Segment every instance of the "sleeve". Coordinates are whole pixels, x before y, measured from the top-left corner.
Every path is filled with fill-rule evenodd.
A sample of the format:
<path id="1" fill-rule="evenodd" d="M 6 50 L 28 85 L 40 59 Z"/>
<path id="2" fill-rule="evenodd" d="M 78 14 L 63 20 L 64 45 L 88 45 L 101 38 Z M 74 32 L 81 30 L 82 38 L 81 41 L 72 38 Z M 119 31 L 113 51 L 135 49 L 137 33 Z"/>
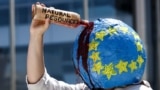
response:
<path id="1" fill-rule="evenodd" d="M 89 90 L 85 84 L 84 83 L 74 84 L 68 84 L 62 81 L 59 81 L 49 76 L 49 75 L 45 69 L 45 72 L 43 76 L 37 83 L 33 84 L 29 84 L 27 80 L 27 76 L 26 79 L 28 90 Z"/>

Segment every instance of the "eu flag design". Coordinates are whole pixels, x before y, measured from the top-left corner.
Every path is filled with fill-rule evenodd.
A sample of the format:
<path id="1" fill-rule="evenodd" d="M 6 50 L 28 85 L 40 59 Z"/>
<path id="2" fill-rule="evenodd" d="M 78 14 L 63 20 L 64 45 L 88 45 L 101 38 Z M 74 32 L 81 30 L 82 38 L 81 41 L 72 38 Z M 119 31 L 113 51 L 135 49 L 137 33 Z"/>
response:
<path id="1" fill-rule="evenodd" d="M 119 20 L 106 18 L 102 19 L 102 18 L 94 21 L 93 24 L 92 28 L 90 27 L 93 30 L 83 31 L 83 29 L 81 33 L 75 41 L 73 51 L 73 60 L 76 70 L 80 73 L 78 73 L 82 78 L 87 85 L 91 88 L 106 88 L 104 89 L 127 85 L 139 82 L 141 79 L 143 75 L 146 61 L 146 56 L 144 46 L 140 38 L 136 32 L 129 26 L 123 22 Z M 85 45 L 85 48 L 81 47 Z M 78 53 L 81 52 L 81 54 Z"/>

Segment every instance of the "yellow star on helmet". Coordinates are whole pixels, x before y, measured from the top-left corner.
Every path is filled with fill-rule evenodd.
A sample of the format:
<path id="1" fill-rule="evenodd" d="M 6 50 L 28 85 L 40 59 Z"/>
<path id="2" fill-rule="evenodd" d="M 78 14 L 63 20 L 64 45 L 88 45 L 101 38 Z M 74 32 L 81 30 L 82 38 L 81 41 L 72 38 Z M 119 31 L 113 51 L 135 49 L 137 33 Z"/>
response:
<path id="1" fill-rule="evenodd" d="M 96 39 L 100 39 L 102 42 L 105 35 L 106 35 L 106 31 L 102 30 L 102 31 L 96 33 Z"/>
<path id="2" fill-rule="evenodd" d="M 139 69 L 140 68 L 144 61 L 144 59 L 142 58 L 143 57 L 138 55 L 137 61 L 139 65 Z"/>
<path id="3" fill-rule="evenodd" d="M 97 62 L 95 61 L 100 60 L 99 53 L 100 52 L 92 52 L 91 56 L 89 58 L 93 60 L 93 62 Z"/>
<path id="4" fill-rule="evenodd" d="M 118 34 L 116 28 L 114 28 L 110 27 L 108 30 L 108 35 L 109 33 L 111 37 L 113 34 Z"/>
<path id="5" fill-rule="evenodd" d="M 97 48 L 99 44 L 100 43 L 94 40 L 92 40 L 89 44 L 89 51 L 93 50 L 97 50 Z"/>
<path id="6" fill-rule="evenodd" d="M 104 67 L 104 71 L 103 69 L 102 74 L 106 75 L 108 79 L 109 80 L 110 80 L 112 76 L 117 74 L 116 71 L 115 71 L 112 63 L 108 64 L 110 65 L 105 65 Z"/>
<path id="7" fill-rule="evenodd" d="M 137 42 L 136 43 L 137 51 L 142 51 L 143 46 L 142 45 L 139 41 Z"/>
<path id="8" fill-rule="evenodd" d="M 125 35 L 128 31 L 128 28 L 127 27 L 123 27 L 123 26 L 119 28 Z"/>
<path id="9" fill-rule="evenodd" d="M 121 74 L 123 72 L 127 72 L 128 71 L 127 68 L 128 62 L 125 62 L 121 60 L 120 61 L 115 67 L 119 70 L 119 74 Z"/>
<path id="10" fill-rule="evenodd" d="M 93 65 L 92 71 L 94 71 L 98 73 L 99 75 L 100 73 L 100 72 L 103 68 L 102 63 L 100 62 L 96 63 Z"/>
<path id="11" fill-rule="evenodd" d="M 137 67 L 136 62 L 132 60 L 130 64 L 127 66 L 131 69 L 131 73 L 132 72 L 137 69 Z"/>
<path id="12" fill-rule="evenodd" d="M 136 32 L 132 32 L 133 36 L 134 36 L 135 40 L 140 40 L 140 38 Z"/>

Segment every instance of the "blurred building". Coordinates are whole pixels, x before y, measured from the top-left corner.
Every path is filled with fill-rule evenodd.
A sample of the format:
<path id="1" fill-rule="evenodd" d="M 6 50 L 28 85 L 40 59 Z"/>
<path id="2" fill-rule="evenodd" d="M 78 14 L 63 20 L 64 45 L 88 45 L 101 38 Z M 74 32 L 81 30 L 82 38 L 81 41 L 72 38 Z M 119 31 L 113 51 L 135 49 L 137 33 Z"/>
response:
<path id="1" fill-rule="evenodd" d="M 133 27 L 137 31 L 144 42 L 147 50 L 148 57 L 148 61 L 146 71 L 144 76 L 144 80 L 145 79 L 149 80 L 154 90 L 159 90 L 160 88 L 157 83 L 160 83 L 160 68 L 158 64 L 160 64 L 160 57 L 158 56 L 160 49 L 160 45 L 159 41 L 160 31 L 158 31 L 160 28 L 159 26 L 160 22 L 160 4 L 159 0 L 88 0 L 88 12 L 83 12 L 86 10 L 86 6 L 84 9 L 84 0 L 38 0 L 40 2 L 44 3 L 47 6 L 52 6 L 59 9 L 77 12 L 80 14 L 82 19 L 86 19 L 86 14 L 90 22 L 99 18 L 116 18 L 121 20 Z M 72 61 L 72 49 L 73 43 L 77 35 L 83 27 L 80 26 L 75 29 L 64 27 L 58 25 L 52 24 L 49 29 L 46 33 L 44 38 L 45 48 L 44 47 L 45 55 L 45 59 L 46 67 L 51 76 L 52 76 L 59 80 L 62 80 L 68 83 L 77 83 L 79 80 L 76 75 Z M 17 76 L 16 80 L 17 90 L 27 90 L 25 81 L 26 71 L 26 63 L 27 51 L 29 39 L 29 28 L 31 21 L 32 16 L 31 11 L 31 5 L 37 1 L 37 0 L 15 0 L 15 7 L 16 41 L 16 72 Z M 9 24 L 10 26 L 9 0 L 1 0 L 0 3 L 0 48 L 3 48 L 5 50 L 9 50 L 10 46 L 10 31 Z M 3 78 L 3 81 L 0 80 L 1 85 L 0 86 L 1 90 L 10 90 L 11 71 L 10 66 L 10 62 L 7 64 L 2 64 L 6 66 L 0 66 L 0 68 L 4 68 L 4 72 L 0 72 L 0 78 Z M 0 62 L 0 64 L 4 62 Z"/>

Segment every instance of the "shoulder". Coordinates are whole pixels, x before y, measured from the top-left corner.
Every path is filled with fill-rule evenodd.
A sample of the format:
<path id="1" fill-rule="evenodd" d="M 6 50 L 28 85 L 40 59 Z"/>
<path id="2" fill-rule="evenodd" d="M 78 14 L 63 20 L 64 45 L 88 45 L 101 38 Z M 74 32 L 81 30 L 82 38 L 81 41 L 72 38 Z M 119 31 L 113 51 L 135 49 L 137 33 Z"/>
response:
<path id="1" fill-rule="evenodd" d="M 150 85 L 148 81 L 143 80 L 140 84 L 131 85 L 124 88 L 124 90 L 153 90 Z"/>
<path id="2" fill-rule="evenodd" d="M 148 87 L 144 85 L 133 85 L 129 86 L 123 89 L 126 90 L 152 90 L 152 88 L 150 87 Z"/>

